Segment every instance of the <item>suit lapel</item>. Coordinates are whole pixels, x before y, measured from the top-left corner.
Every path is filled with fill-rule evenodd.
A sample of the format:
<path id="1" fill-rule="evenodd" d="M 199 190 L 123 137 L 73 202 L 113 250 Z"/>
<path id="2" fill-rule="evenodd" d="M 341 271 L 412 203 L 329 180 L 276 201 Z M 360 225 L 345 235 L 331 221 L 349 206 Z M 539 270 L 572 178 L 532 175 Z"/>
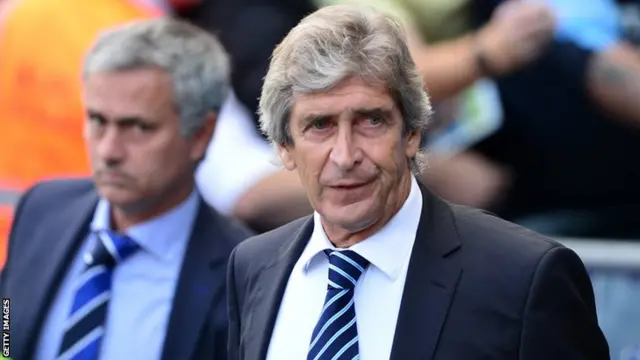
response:
<path id="1" fill-rule="evenodd" d="M 253 312 L 250 317 L 249 331 L 247 332 L 245 343 L 258 345 L 246 349 L 245 360 L 262 360 L 266 358 L 268 347 L 282 299 L 291 272 L 295 264 L 302 253 L 313 231 L 313 217 L 309 215 L 304 223 L 293 236 L 291 240 L 286 242 L 278 253 L 283 254 L 264 269 L 257 281 L 257 287 L 250 300 Z"/>
<path id="2" fill-rule="evenodd" d="M 207 320 L 210 308 L 214 302 L 214 298 L 219 297 L 220 303 L 224 304 L 223 300 L 225 288 L 225 272 L 227 261 L 227 255 L 231 252 L 232 240 L 227 241 L 219 223 L 221 219 L 200 200 L 198 213 L 185 255 L 181 269 L 169 320 L 162 358 L 166 360 L 181 359 L 191 359 L 202 328 Z"/>
<path id="3" fill-rule="evenodd" d="M 29 285 L 24 288 L 24 292 L 20 297 L 25 303 L 20 307 L 26 310 L 19 316 L 29 340 L 26 348 L 27 354 L 33 349 L 38 336 L 41 325 L 62 280 L 72 262 L 73 258 L 89 229 L 89 223 L 98 200 L 97 194 L 93 190 L 59 208 L 59 213 L 46 219 L 42 224 L 35 224 L 40 228 L 35 235 L 41 239 L 33 242 L 34 246 L 32 258 L 24 259 L 27 264 L 37 264 L 37 277 L 32 274 L 24 274 L 23 281 Z M 30 358 L 30 354 L 23 357 Z"/>
<path id="4" fill-rule="evenodd" d="M 391 360 L 432 359 L 451 303 L 462 271 L 458 263 L 450 256 L 459 249 L 461 245 L 456 232 L 452 213 L 448 205 L 430 193 L 425 187 L 421 186 L 423 197 L 423 209 L 409 266 L 392 349 Z"/>

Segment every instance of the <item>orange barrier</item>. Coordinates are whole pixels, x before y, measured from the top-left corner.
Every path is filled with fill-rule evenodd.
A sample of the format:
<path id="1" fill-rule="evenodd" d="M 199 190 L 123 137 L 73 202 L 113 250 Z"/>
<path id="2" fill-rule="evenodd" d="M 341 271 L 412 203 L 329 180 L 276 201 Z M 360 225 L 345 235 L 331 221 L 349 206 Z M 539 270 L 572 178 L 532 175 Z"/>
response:
<path id="1" fill-rule="evenodd" d="M 0 207 L 0 233 L 9 235 L 8 234 L 10 230 L 10 226 L 13 216 L 12 208 L 8 207 Z M 7 252 L 6 243 L 6 239 L 3 239 L 5 242 L 0 249 L 0 263 L 3 264 L 5 263 Z"/>

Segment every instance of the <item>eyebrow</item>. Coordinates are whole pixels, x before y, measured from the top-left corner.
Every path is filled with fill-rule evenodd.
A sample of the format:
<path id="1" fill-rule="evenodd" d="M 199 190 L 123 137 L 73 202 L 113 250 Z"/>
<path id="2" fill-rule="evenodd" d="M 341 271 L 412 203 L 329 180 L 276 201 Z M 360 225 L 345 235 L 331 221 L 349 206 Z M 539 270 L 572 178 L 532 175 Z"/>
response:
<path id="1" fill-rule="evenodd" d="M 113 121 L 119 125 L 124 125 L 136 123 L 141 123 L 149 125 L 153 125 L 153 120 L 139 116 L 126 116 L 124 117 L 117 118 Z M 107 121 L 107 117 L 103 115 L 103 114 L 99 112 L 94 110 L 88 109 L 86 113 L 90 117 L 97 118 L 103 121 Z"/>
<path id="2" fill-rule="evenodd" d="M 330 114 L 311 114 L 306 116 L 305 116 L 300 123 L 301 130 L 302 129 L 306 129 L 312 124 L 316 122 L 328 121 L 329 120 L 334 116 Z"/>
<path id="3" fill-rule="evenodd" d="M 380 107 L 376 108 L 372 108 L 358 109 L 353 112 L 362 117 L 377 117 L 388 118 L 392 117 L 393 109 L 392 107 Z"/>
<path id="4" fill-rule="evenodd" d="M 376 117 L 391 118 L 393 111 L 393 107 L 388 106 L 386 107 L 382 107 L 362 108 L 351 110 L 351 112 L 359 116 L 364 117 Z M 310 114 L 304 117 L 301 122 L 301 128 L 307 128 L 311 124 L 315 122 L 322 121 L 327 121 L 332 119 L 336 114 L 323 114 Z"/>

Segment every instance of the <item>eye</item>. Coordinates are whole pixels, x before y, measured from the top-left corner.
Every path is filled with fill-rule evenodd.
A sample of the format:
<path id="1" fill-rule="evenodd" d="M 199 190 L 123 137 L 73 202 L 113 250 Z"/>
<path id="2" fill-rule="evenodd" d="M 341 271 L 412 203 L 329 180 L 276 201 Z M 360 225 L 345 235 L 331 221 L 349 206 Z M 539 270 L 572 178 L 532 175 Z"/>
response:
<path id="1" fill-rule="evenodd" d="M 88 122 L 92 124 L 93 125 L 100 125 L 100 126 L 105 124 L 105 120 L 102 116 L 94 114 L 89 114 L 87 118 Z"/>
<path id="2" fill-rule="evenodd" d="M 137 131 L 142 132 L 148 132 L 152 130 L 154 128 L 150 126 L 142 123 L 137 123 L 134 125 L 134 129 Z"/>
<path id="3" fill-rule="evenodd" d="M 384 119 L 382 117 L 378 116 L 370 116 L 366 118 L 366 123 L 367 125 L 375 127 L 383 124 L 384 123 Z"/>
<path id="4" fill-rule="evenodd" d="M 317 119 L 312 122 L 310 128 L 313 130 L 324 130 L 330 127 L 330 121 L 326 119 Z"/>
<path id="5" fill-rule="evenodd" d="M 121 130 L 134 133 L 140 135 L 149 133 L 155 129 L 155 125 L 149 123 L 143 119 L 135 118 L 129 118 L 127 119 L 122 119 L 118 124 L 118 126 Z"/>

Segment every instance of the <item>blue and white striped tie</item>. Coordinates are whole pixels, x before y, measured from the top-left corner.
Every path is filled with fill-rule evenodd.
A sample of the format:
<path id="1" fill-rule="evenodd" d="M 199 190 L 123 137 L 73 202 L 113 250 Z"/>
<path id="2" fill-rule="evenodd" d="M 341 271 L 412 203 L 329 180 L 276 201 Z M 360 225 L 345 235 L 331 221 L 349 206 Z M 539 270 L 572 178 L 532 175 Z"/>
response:
<path id="1" fill-rule="evenodd" d="M 112 273 L 115 265 L 133 253 L 139 247 L 130 238 L 106 231 L 97 232 L 98 240 L 93 250 L 85 255 L 86 267 L 77 282 L 76 292 L 74 297 L 70 314 L 65 324 L 64 335 L 57 360 L 98 360 L 100 346 L 104 332 L 104 328 L 110 294 Z"/>
<path id="2" fill-rule="evenodd" d="M 369 264 L 367 260 L 352 250 L 338 251 L 324 250 L 329 259 L 328 289 L 323 309 L 319 320 L 314 329 L 308 355 L 306 360 L 352 360 L 359 359 L 358 337 L 354 301 L 354 294 L 356 283 Z"/>

